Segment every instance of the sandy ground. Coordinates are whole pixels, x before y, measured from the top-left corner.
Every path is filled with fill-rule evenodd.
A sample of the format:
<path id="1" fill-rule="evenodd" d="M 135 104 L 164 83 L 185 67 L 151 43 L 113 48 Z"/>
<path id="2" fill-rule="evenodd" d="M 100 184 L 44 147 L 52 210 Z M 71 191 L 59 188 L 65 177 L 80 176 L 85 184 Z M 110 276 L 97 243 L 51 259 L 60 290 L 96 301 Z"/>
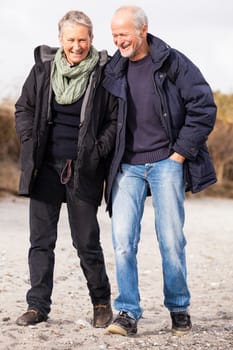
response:
<path id="1" fill-rule="evenodd" d="M 196 349 L 226 350 L 233 348 L 233 271 L 232 266 L 233 244 L 233 200 L 202 198 L 193 197 L 186 200 L 186 221 L 185 230 L 188 243 L 187 248 L 188 278 L 192 297 L 191 311 L 193 326 L 193 330 L 188 336 L 176 337 L 171 335 L 169 314 L 163 305 L 161 262 L 153 227 L 153 212 L 149 199 L 146 204 L 142 227 L 142 233 L 138 256 L 140 279 L 141 300 L 144 311 L 143 317 L 138 324 L 138 334 L 132 338 L 108 334 L 102 329 L 95 329 L 91 326 L 92 310 L 84 278 L 80 269 L 78 259 L 72 245 L 67 221 L 66 206 L 62 210 L 59 227 L 59 237 L 56 249 L 56 263 L 52 310 L 48 321 L 31 327 L 20 327 L 15 324 L 15 319 L 26 310 L 25 294 L 29 286 L 27 261 L 28 239 L 28 199 L 8 197 L 0 201 L 0 350 L 35 350 L 39 349 L 54 350 L 68 350 L 75 349 L 94 350 L 169 349 L 189 350 Z M 99 211 L 99 219 L 102 230 L 102 241 L 108 273 L 112 286 L 112 299 L 116 296 L 117 291 L 115 277 L 113 252 L 111 242 L 111 233 L 110 220 L 103 206 Z"/>

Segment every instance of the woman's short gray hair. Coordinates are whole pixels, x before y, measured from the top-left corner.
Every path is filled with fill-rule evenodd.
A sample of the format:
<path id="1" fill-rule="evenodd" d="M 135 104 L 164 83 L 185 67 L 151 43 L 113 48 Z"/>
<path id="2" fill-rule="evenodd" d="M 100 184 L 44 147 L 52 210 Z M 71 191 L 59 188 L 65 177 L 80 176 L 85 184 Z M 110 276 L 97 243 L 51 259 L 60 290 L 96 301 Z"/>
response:
<path id="1" fill-rule="evenodd" d="M 116 14 L 122 11 L 130 12 L 132 15 L 133 24 L 137 30 L 141 29 L 144 25 L 148 25 L 148 18 L 144 10 L 141 8 L 137 6 L 133 6 L 127 5 L 126 6 L 122 6 L 118 8 L 115 12 L 115 14 Z"/>
<path id="2" fill-rule="evenodd" d="M 91 21 L 89 17 L 84 13 L 80 11 L 69 11 L 62 17 L 58 23 L 59 37 L 61 37 L 62 36 L 63 28 L 65 24 L 70 24 L 83 25 L 87 27 L 89 32 L 90 37 L 93 37 L 93 26 Z"/>

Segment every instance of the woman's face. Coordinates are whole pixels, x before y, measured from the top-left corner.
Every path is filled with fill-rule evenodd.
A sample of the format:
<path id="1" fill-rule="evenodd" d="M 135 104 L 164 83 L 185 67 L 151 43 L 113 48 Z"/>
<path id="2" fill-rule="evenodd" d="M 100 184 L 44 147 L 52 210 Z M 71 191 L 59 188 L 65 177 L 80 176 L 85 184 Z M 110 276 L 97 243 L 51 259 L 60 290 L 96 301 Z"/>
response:
<path id="1" fill-rule="evenodd" d="M 67 60 L 70 65 L 76 65 L 86 58 L 89 52 L 90 48 L 92 44 L 92 37 L 90 37 L 89 30 L 86 26 L 82 25 L 70 24 L 66 23 L 68 24 L 64 24 L 60 38 L 61 46 L 63 47 L 65 55 Z"/>

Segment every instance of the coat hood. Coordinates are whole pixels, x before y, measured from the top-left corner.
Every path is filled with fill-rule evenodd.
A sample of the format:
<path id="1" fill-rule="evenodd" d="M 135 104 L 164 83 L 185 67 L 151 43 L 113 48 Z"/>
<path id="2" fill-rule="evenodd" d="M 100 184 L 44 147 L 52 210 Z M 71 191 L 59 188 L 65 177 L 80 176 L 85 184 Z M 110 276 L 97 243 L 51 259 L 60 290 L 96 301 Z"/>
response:
<path id="1" fill-rule="evenodd" d="M 58 47 L 51 47 L 46 45 L 42 45 L 35 48 L 34 53 L 35 62 L 38 63 L 43 63 L 47 61 L 52 61 L 58 49 Z M 103 50 L 99 52 L 99 64 L 100 66 L 104 66 L 107 62 L 109 58 L 108 54 L 106 50 Z"/>
<path id="2" fill-rule="evenodd" d="M 53 60 L 56 53 L 58 49 L 58 47 L 50 47 L 46 45 L 43 45 L 36 47 L 34 51 L 34 56 L 36 64 L 37 63 L 41 62 L 42 63 Z"/>

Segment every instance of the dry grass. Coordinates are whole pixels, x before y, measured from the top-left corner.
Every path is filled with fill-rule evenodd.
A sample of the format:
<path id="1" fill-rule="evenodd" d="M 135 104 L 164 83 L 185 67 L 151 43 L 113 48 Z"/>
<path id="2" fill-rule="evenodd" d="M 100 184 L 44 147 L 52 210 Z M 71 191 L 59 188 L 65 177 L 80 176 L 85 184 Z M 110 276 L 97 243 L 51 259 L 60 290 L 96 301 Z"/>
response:
<path id="1" fill-rule="evenodd" d="M 18 163 L 11 161 L 0 161 L 0 197 L 4 196 L 10 193 L 16 195 L 18 191 L 19 174 L 20 174 Z"/>
<path id="2" fill-rule="evenodd" d="M 16 194 L 18 189 L 19 173 L 18 161 L 19 157 L 19 144 L 15 129 L 14 112 L 14 101 L 5 101 L 0 104 L 0 194 L 1 196 L 8 193 Z"/>
<path id="3" fill-rule="evenodd" d="M 6 100 L 0 103 L 0 196 L 9 193 L 16 194 L 18 190 L 19 174 L 20 176 L 19 165 L 19 143 L 18 138 L 16 134 L 15 127 L 14 111 L 15 111 L 14 105 L 14 101 Z M 233 183 L 232 172 L 229 172 L 229 176 L 225 177 L 223 182 L 221 186 L 218 184 L 211 186 L 206 190 L 195 196 L 205 196 L 233 198 Z M 216 149 L 216 145 L 213 140 L 215 150 Z M 228 161 L 227 165 L 233 164 Z"/>
<path id="4" fill-rule="evenodd" d="M 0 104 L 0 161 L 8 159 L 10 159 L 14 161 L 18 161 L 19 151 L 19 144 L 15 129 L 14 109 L 14 105 L 13 101 L 7 101 L 2 104 Z"/>

